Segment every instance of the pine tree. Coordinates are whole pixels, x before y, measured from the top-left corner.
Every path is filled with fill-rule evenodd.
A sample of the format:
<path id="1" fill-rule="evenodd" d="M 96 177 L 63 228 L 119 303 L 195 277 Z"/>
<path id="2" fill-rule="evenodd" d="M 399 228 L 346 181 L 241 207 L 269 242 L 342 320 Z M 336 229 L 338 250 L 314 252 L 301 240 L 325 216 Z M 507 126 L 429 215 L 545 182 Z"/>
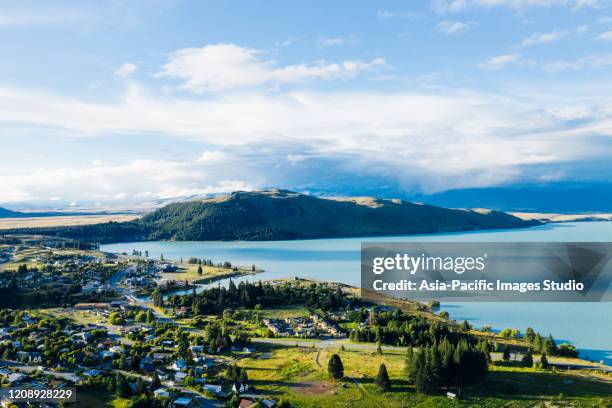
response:
<path id="1" fill-rule="evenodd" d="M 549 368 L 549 364 L 547 358 L 546 353 L 542 353 L 540 360 L 539 366 L 543 369 L 547 369 Z"/>
<path id="2" fill-rule="evenodd" d="M 153 378 L 152 376 L 151 389 L 154 390 L 155 390 L 161 387 L 161 381 L 157 373 L 154 373 Z"/>
<path id="3" fill-rule="evenodd" d="M 333 354 L 330 358 L 328 364 L 328 372 L 331 377 L 335 379 L 341 379 L 344 375 L 344 370 L 342 362 L 340 358 L 337 354 Z"/>
<path id="4" fill-rule="evenodd" d="M 543 347 L 543 340 L 540 334 L 538 333 L 536 333 L 533 343 L 533 350 L 536 352 L 541 352 Z"/>
<path id="5" fill-rule="evenodd" d="M 203 270 L 201 265 L 199 265 L 197 270 L 197 274 L 201 276 L 203 274 Z"/>
<path id="6" fill-rule="evenodd" d="M 437 389 L 433 375 L 431 369 L 431 365 L 428 357 L 428 353 L 426 349 L 418 353 L 416 365 L 416 370 L 417 370 L 415 382 L 415 386 L 416 390 L 420 393 L 431 394 L 437 391 Z"/>
<path id="7" fill-rule="evenodd" d="M 532 367 L 533 365 L 533 358 L 531 350 L 529 350 L 523 355 L 521 363 L 525 367 Z"/>
<path id="8" fill-rule="evenodd" d="M 436 386 L 439 383 L 442 376 L 442 365 L 439 353 L 437 348 L 434 344 L 429 350 L 429 354 L 428 356 L 432 380 Z"/>
<path id="9" fill-rule="evenodd" d="M 416 357 L 414 351 L 410 345 L 407 349 L 405 367 L 405 372 L 408 383 L 414 383 L 416 374 L 415 363 Z"/>
<path id="10" fill-rule="evenodd" d="M 115 379 L 115 392 L 121 397 L 125 398 L 129 397 L 131 393 L 131 389 L 129 385 L 129 384 L 125 378 L 121 373 L 117 372 Z"/>
<path id="11" fill-rule="evenodd" d="M 155 318 L 150 308 L 147 312 L 146 320 L 148 324 L 153 324 L 155 322 Z"/>
<path id="12" fill-rule="evenodd" d="M 153 301 L 154 306 L 159 307 L 163 307 L 164 305 L 163 294 L 159 288 L 160 287 L 156 287 L 152 293 L 151 297 Z"/>
<path id="13" fill-rule="evenodd" d="M 551 355 L 556 355 L 558 350 L 556 343 L 552 335 L 549 335 L 548 339 L 546 339 L 545 344 L 545 350 L 546 354 Z"/>
<path id="14" fill-rule="evenodd" d="M 510 359 L 510 348 L 507 344 L 504 346 L 503 355 L 503 361 L 508 362 Z"/>
<path id="15" fill-rule="evenodd" d="M 535 338 L 535 334 L 534 330 L 530 327 L 528 327 L 525 332 L 525 336 L 524 336 L 526 341 L 531 344 L 532 343 L 534 342 Z"/>
<path id="16" fill-rule="evenodd" d="M 376 384 L 381 391 L 388 391 L 390 388 L 391 384 L 389 376 L 386 367 L 384 363 L 382 363 L 379 367 L 378 373 L 376 379 Z"/>

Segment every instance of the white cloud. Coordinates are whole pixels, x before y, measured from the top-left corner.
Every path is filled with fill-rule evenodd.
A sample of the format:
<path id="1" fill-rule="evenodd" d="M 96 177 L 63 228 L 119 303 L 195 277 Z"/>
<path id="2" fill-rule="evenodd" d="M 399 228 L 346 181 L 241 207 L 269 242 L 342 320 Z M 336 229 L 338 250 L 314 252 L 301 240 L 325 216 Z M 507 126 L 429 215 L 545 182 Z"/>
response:
<path id="1" fill-rule="evenodd" d="M 3 175 L 3 185 L 12 190 L 10 193 L 0 192 L 0 202 L 47 201 L 56 201 L 53 191 L 62 191 L 66 205 L 76 206 L 82 203 L 103 202 L 136 202 L 148 200 L 174 198 L 195 195 L 202 195 L 239 190 L 253 190 L 252 186 L 240 180 L 223 179 L 222 172 L 213 173 L 209 165 L 198 160 L 171 161 L 165 160 L 137 159 L 124 164 L 87 167 L 38 168 L 21 171 L 10 170 Z"/>
<path id="2" fill-rule="evenodd" d="M 535 65 L 535 61 L 528 59 L 524 59 L 518 54 L 504 54 L 502 55 L 496 56 L 480 64 L 479 63 L 479 68 L 486 70 L 497 70 L 505 68 L 509 66 L 531 66 Z"/>
<path id="3" fill-rule="evenodd" d="M 409 11 L 399 11 L 381 10 L 377 10 L 377 17 L 380 19 L 395 19 L 414 18 L 418 18 L 423 17 L 421 13 Z"/>
<path id="4" fill-rule="evenodd" d="M 250 87 L 267 84 L 285 84 L 298 83 L 310 80 L 327 80 L 350 79 L 362 74 L 386 67 L 385 59 L 379 58 L 368 61 L 345 61 L 338 63 L 323 61 L 316 61 L 310 64 L 302 64 L 279 66 L 276 61 L 264 58 L 265 54 L 261 51 L 232 44 L 217 44 L 205 46 L 201 48 L 188 48 L 179 50 L 170 55 L 167 62 L 156 76 L 184 80 L 178 88 L 196 93 L 201 93 L 205 91 L 217 91 L 226 89 Z"/>
<path id="5" fill-rule="evenodd" d="M 542 64 L 544 70 L 548 72 L 553 73 L 564 71 L 574 71 L 586 69 L 595 69 L 604 68 L 612 66 L 612 54 L 598 54 L 594 55 L 591 55 L 575 59 L 563 60 L 548 61 Z"/>
<path id="6" fill-rule="evenodd" d="M 450 35 L 458 34 L 463 33 L 468 31 L 472 28 L 479 25 L 477 22 L 471 21 L 466 22 L 456 21 L 443 21 L 436 24 L 436 29 L 441 32 Z"/>
<path id="7" fill-rule="evenodd" d="M 308 159 L 308 156 L 301 154 L 290 154 L 288 155 L 287 156 L 287 161 L 291 163 L 292 165 L 303 161 Z"/>
<path id="8" fill-rule="evenodd" d="M 211 163 L 212 162 L 220 162 L 227 158 L 226 157 L 224 153 L 222 151 L 214 150 L 207 150 L 202 153 L 202 154 L 197 160 L 199 161 Z"/>
<path id="9" fill-rule="evenodd" d="M 125 200 L 188 195 L 288 184 L 290 173 L 304 171 L 304 166 L 291 166 L 308 158 L 308 169 L 321 165 L 319 173 L 309 173 L 306 180 L 329 179 L 335 175 L 378 174 L 406 183 L 414 183 L 430 191 L 452 188 L 484 186 L 519 180 L 527 174 L 526 166 L 544 166 L 589 159 L 611 153 L 592 141 L 594 137 L 612 137 L 612 102 L 606 97 L 585 102 L 572 93 L 547 91 L 545 100 L 538 94 L 521 93 L 520 98 L 512 94 L 441 90 L 426 92 L 350 92 L 346 91 L 257 93 L 243 91 L 205 99 L 181 98 L 165 94 L 158 95 L 133 87 L 119 102 L 103 104 L 20 90 L 0 89 L 0 126 L 25 125 L 38 128 L 45 136 L 58 131 L 80 136 L 103 137 L 107 134 L 142 135 L 152 134 L 198 142 L 210 147 L 198 156 L 181 161 L 140 159 L 114 165 L 97 162 L 88 167 L 0 169 L 1 179 L 0 202 L 60 196 L 66 200 L 100 202 L 117 199 L 119 193 Z M 496 65 L 505 65 L 517 59 L 497 59 Z"/>
<path id="10" fill-rule="evenodd" d="M 544 33 L 535 33 L 524 39 L 519 46 L 525 47 L 544 44 L 554 42 L 566 37 L 573 35 L 582 35 L 588 30 L 587 26 L 583 25 L 571 30 L 555 30 L 550 32 Z"/>
<path id="11" fill-rule="evenodd" d="M 610 31 L 604 32 L 597 36 L 597 39 L 601 41 L 608 42 L 612 41 L 612 30 Z"/>
<path id="12" fill-rule="evenodd" d="M 114 72 L 115 75 L 121 77 L 126 77 L 134 73 L 138 70 L 138 65 L 137 65 L 133 63 L 124 63 L 116 70 Z"/>
<path id="13" fill-rule="evenodd" d="M 558 6 L 564 6 L 568 7 L 574 11 L 588 7 L 600 7 L 601 0 L 437 0 L 433 2 L 433 8 L 437 13 L 459 12 L 474 8 L 487 8 L 504 7 L 516 10 L 522 10 L 530 8 L 540 8 Z"/>

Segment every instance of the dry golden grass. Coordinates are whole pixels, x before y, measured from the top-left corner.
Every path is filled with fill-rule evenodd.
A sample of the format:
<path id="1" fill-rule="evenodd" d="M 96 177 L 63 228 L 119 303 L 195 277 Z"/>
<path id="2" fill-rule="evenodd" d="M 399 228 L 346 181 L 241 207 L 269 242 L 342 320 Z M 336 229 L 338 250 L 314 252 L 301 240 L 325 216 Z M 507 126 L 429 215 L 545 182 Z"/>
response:
<path id="1" fill-rule="evenodd" d="M 612 221 L 612 213 L 598 213 L 576 214 L 567 214 L 545 213 L 535 213 L 513 212 L 511 214 L 524 220 L 535 220 L 555 222 L 561 222 L 584 221 L 593 220 Z"/>
<path id="2" fill-rule="evenodd" d="M 113 215 L 105 214 L 103 215 L 87 215 L 40 217 L 14 218 L 6 218 L 0 219 L 0 229 L 28 228 L 66 226 L 87 225 L 102 223 L 111 221 L 120 222 L 130 221 L 139 217 L 139 215 L 129 214 L 117 214 Z"/>

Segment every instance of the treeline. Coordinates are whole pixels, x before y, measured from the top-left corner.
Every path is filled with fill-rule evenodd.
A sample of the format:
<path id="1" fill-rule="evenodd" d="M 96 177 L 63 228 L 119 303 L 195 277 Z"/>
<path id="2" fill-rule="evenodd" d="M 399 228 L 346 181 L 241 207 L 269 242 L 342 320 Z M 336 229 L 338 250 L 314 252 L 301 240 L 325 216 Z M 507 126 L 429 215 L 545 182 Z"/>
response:
<path id="1" fill-rule="evenodd" d="M 171 296 L 165 302 L 161 293 L 154 292 L 153 299 L 156 306 L 191 307 L 192 312 L 197 315 L 216 313 L 222 313 L 225 308 L 246 308 L 267 307 L 281 305 L 298 304 L 313 308 L 319 308 L 323 310 L 332 310 L 346 305 L 348 300 L 339 287 L 335 287 L 325 284 L 312 283 L 308 285 L 294 284 L 289 282 L 276 285 L 259 283 L 241 282 L 237 287 L 231 279 L 228 288 L 220 287 L 207 289 L 200 293 L 178 296 Z"/>
<path id="2" fill-rule="evenodd" d="M 204 259 L 195 257 L 192 257 L 188 258 L 187 263 L 196 265 L 195 264 L 203 266 L 216 266 L 220 268 L 232 269 L 232 264 L 228 261 L 220 262 L 216 264 L 215 265 L 211 259 Z"/>
<path id="3" fill-rule="evenodd" d="M 161 386 L 159 379 L 155 373 L 152 383 L 148 383 L 139 378 L 136 379 L 125 376 L 120 372 L 116 372 L 115 375 L 105 375 L 87 379 L 84 383 L 79 386 L 80 391 L 89 390 L 95 390 L 110 394 L 113 394 L 121 398 L 130 399 L 125 406 L 129 408 L 172 408 L 174 405 L 171 399 L 167 398 L 155 398 L 153 392 L 156 388 Z"/>
<path id="4" fill-rule="evenodd" d="M 540 333 L 536 333 L 530 326 L 525 332 L 524 339 L 528 344 L 532 352 L 546 354 L 550 356 L 557 356 L 578 358 L 579 353 L 574 346 L 567 343 L 557 345 L 552 335 L 545 338 Z"/>
<path id="5" fill-rule="evenodd" d="M 460 340 L 474 342 L 474 337 L 465 331 L 461 331 L 447 324 L 431 320 L 421 316 L 408 315 L 399 310 L 378 312 L 373 307 L 367 318 L 364 318 L 365 313 L 356 311 L 348 316 L 359 319 L 360 323 L 367 319 L 368 326 L 352 330 L 349 336 L 350 340 L 356 342 L 375 342 L 397 346 L 413 346 L 417 347 L 434 345 L 445 339 L 456 345 Z"/>
<path id="6" fill-rule="evenodd" d="M 415 385 L 417 392 L 431 394 L 439 392 L 441 387 L 462 386 L 473 384 L 481 380 L 488 374 L 488 360 L 489 352 L 487 343 L 481 342 L 475 345 L 462 338 L 455 346 L 447 338 L 440 342 L 427 347 L 422 347 L 417 351 L 413 351 L 412 347 L 409 347 L 406 359 L 406 368 L 408 381 Z"/>

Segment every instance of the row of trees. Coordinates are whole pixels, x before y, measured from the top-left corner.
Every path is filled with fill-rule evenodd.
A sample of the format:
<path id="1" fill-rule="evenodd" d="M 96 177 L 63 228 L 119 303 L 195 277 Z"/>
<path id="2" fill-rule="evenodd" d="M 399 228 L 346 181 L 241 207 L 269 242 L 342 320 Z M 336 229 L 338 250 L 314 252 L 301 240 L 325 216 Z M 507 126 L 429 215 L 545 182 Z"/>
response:
<path id="1" fill-rule="evenodd" d="M 481 380 L 487 375 L 489 354 L 488 345 L 484 342 L 474 345 L 462 338 L 455 346 L 446 339 L 429 347 L 423 347 L 416 351 L 411 348 L 408 349 L 406 361 L 407 380 L 414 384 L 417 391 L 424 393 L 435 393 L 442 387 L 470 385 Z"/>
<path id="2" fill-rule="evenodd" d="M 350 340 L 354 342 L 375 342 L 398 346 L 430 346 L 436 343 L 440 343 L 444 338 L 456 345 L 462 339 L 470 340 L 474 338 L 468 332 L 457 330 L 447 324 L 430 320 L 424 317 L 418 316 L 412 316 L 395 312 L 395 317 L 381 321 L 379 316 L 374 320 L 370 317 L 370 325 L 352 330 L 349 336 Z"/>
<path id="3" fill-rule="evenodd" d="M 319 308 L 323 310 L 331 310 L 344 306 L 348 301 L 340 288 L 334 288 L 326 284 L 320 284 L 314 283 L 307 285 L 288 283 L 277 285 L 259 283 L 241 282 L 238 286 L 231 280 L 227 288 L 223 287 L 210 288 L 199 293 L 180 296 L 170 296 L 165 303 L 161 291 L 155 290 L 152 296 L 154 304 L 158 306 L 169 305 L 175 307 L 190 307 L 195 315 L 221 313 L 228 308 L 251 308 L 281 305 L 298 304 L 313 308 Z"/>

